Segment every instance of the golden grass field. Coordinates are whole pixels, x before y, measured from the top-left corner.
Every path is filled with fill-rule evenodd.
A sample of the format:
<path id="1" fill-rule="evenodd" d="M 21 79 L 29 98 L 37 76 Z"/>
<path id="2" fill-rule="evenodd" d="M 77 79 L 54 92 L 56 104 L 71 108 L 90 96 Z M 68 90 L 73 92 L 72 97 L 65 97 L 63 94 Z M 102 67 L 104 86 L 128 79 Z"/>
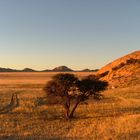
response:
<path id="1" fill-rule="evenodd" d="M 43 104 L 41 105 L 37 104 L 37 100 L 46 96 L 42 89 L 45 83 L 55 74 L 57 74 L 53 72 L 49 73 L 25 73 L 19 72 L 21 73 L 0 73 L 0 110 L 4 107 L 10 102 L 11 96 L 14 92 L 18 92 L 19 102 L 20 102 L 19 106 L 15 108 L 8 112 L 4 113 L 0 112 L 0 140 L 64 140 L 140 140 L 140 85 L 126 88 L 111 89 L 103 92 L 104 98 L 100 101 L 95 101 L 91 100 L 86 103 L 80 105 L 75 113 L 75 117 L 73 120 L 67 121 L 63 118 L 63 108 L 59 105 L 51 105 Z M 80 78 L 93 73 L 81 72 L 76 73 Z"/>

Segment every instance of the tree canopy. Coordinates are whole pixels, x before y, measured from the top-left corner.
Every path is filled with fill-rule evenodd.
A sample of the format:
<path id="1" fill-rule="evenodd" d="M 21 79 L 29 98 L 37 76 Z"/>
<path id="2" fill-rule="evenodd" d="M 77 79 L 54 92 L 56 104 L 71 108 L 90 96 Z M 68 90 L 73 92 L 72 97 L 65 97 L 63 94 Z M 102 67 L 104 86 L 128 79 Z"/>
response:
<path id="1" fill-rule="evenodd" d="M 53 98 L 53 96 L 57 96 L 61 97 L 63 106 L 65 109 L 65 116 L 67 119 L 72 118 L 77 107 L 80 103 L 86 100 L 91 96 L 95 97 L 93 98 L 97 98 L 100 96 L 99 92 L 105 90 L 108 84 L 106 82 L 99 80 L 96 76 L 92 75 L 88 76 L 83 79 L 78 79 L 75 75 L 66 73 L 62 73 L 55 75 L 52 79 L 52 80 L 47 83 L 44 89 L 47 94 L 47 95 L 51 95 L 51 98 Z M 72 104 L 72 99 L 74 102 L 74 104 Z"/>

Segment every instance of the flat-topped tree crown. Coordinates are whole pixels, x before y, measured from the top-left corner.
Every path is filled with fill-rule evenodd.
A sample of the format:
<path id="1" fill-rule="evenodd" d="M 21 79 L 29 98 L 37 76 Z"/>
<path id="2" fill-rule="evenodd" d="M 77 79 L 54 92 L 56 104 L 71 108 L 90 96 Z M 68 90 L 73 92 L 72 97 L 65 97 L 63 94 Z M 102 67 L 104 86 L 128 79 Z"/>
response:
<path id="1" fill-rule="evenodd" d="M 89 99 L 87 98 L 91 96 L 96 97 L 97 100 L 99 96 L 100 98 L 100 94 L 99 93 L 107 88 L 108 84 L 107 82 L 99 80 L 99 78 L 94 75 L 90 75 L 86 77 L 83 79 L 78 81 L 77 84 L 77 88 L 79 92 L 78 97 L 78 99 L 82 101 L 87 99 Z"/>
<path id="2" fill-rule="evenodd" d="M 61 73 L 56 75 L 52 78 L 52 80 L 48 82 L 44 89 L 45 89 L 46 93 L 47 91 L 47 94 L 51 95 L 60 96 L 64 96 L 69 93 L 68 92 L 68 91 L 74 84 L 79 79 L 72 74 L 67 74 L 69 73 L 63 74 L 65 73 Z"/>
<path id="3" fill-rule="evenodd" d="M 87 99 L 92 95 L 96 96 L 97 98 L 98 93 L 103 90 L 107 87 L 107 83 L 99 80 L 98 78 L 93 75 L 88 76 L 85 78 L 81 80 L 79 80 L 76 76 L 72 74 L 65 73 L 63 74 L 58 74 L 53 77 L 51 81 L 48 82 L 44 89 L 47 94 L 47 95 L 51 95 L 51 97 L 53 96 L 57 96 L 61 97 L 63 106 L 64 106 L 65 110 L 65 116 L 67 119 L 72 118 L 73 118 L 73 115 L 78 105 L 83 101 Z M 74 102 L 71 102 L 72 101 Z"/>

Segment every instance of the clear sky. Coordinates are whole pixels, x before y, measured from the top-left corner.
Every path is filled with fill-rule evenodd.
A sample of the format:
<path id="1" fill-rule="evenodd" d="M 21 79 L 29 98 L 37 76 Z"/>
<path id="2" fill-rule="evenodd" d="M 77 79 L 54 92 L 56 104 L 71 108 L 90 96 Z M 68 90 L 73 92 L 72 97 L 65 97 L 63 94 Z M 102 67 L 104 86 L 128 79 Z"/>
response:
<path id="1" fill-rule="evenodd" d="M 77 70 L 87 68 L 93 69 L 101 67 L 113 60 L 119 57 L 136 50 L 140 50 L 140 0 L 0 0 L 0 67 L 7 67 L 20 69 L 28 67 L 40 70 L 41 69 L 47 69 L 62 65 L 67 65 L 67 66 Z"/>

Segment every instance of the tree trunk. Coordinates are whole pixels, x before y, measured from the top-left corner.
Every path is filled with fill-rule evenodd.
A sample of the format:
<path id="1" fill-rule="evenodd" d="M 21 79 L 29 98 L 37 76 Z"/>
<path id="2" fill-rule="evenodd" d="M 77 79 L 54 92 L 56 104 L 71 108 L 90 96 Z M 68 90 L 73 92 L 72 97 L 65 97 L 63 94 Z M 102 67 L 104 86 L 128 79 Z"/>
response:
<path id="1" fill-rule="evenodd" d="M 76 109 L 80 102 L 81 101 L 77 101 L 71 112 L 69 116 L 69 118 L 73 118 L 74 113 Z"/>
<path id="2" fill-rule="evenodd" d="M 69 108 L 66 109 L 65 107 L 65 118 L 68 119 L 69 119 Z"/>
<path id="3" fill-rule="evenodd" d="M 69 98 L 68 94 L 66 94 L 66 101 L 64 105 L 65 111 L 65 115 L 66 119 L 69 119 L 70 111 L 70 96 Z"/>

